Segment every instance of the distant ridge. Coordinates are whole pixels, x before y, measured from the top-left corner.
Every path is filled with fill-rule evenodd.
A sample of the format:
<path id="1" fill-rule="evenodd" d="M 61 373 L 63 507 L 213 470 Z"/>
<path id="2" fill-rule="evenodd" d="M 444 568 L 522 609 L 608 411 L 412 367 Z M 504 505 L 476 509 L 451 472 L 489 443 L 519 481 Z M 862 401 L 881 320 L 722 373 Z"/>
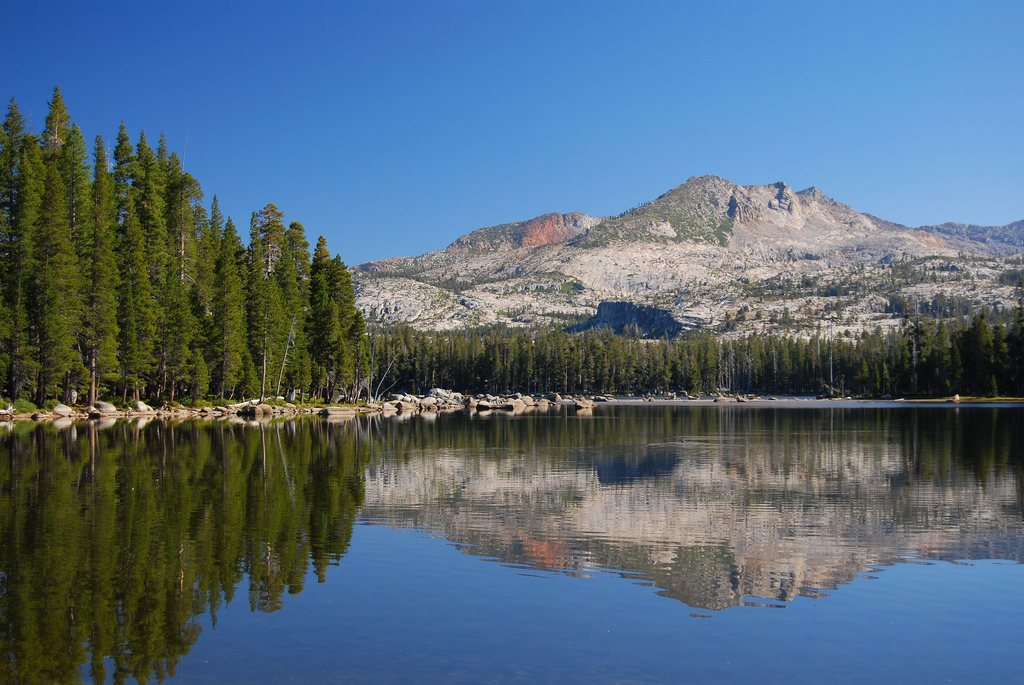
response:
<path id="1" fill-rule="evenodd" d="M 370 262 L 353 268 L 359 306 L 370 321 L 407 323 L 427 330 L 486 325 L 578 324 L 597 315 L 601 302 L 624 302 L 665 311 L 682 328 L 731 326 L 729 330 L 763 330 L 783 318 L 797 329 L 820 324 L 826 314 L 852 331 L 862 330 L 893 310 L 892 298 L 972 298 L 977 303 L 994 305 L 1014 297 L 1008 285 L 1016 256 L 1024 251 L 1024 221 L 990 227 L 952 223 L 911 228 L 854 210 L 813 186 L 796 192 L 783 181 L 761 186 L 741 186 L 715 176 L 695 176 L 646 203 L 612 217 L 596 217 L 577 212 L 552 212 L 532 219 L 477 229 L 440 250 L 420 256 Z M 892 279 L 893 266 L 923 261 L 931 263 L 923 272 Z M 973 294 L 964 284 L 964 273 L 971 273 L 975 284 Z"/>

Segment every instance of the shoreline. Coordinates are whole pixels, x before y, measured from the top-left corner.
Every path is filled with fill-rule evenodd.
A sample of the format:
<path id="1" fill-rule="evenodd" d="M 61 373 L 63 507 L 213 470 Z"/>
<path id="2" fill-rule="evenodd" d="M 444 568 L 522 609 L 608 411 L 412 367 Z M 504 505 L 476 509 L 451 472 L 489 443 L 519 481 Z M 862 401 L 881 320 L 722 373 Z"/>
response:
<path id="1" fill-rule="evenodd" d="M 732 395 L 679 397 L 665 396 L 642 397 L 634 396 L 546 396 L 552 399 L 516 394 L 503 396 L 479 395 L 465 398 L 440 400 L 432 396 L 420 397 L 405 395 L 400 399 L 364 405 L 282 406 L 251 404 L 196 409 L 184 408 L 164 408 L 147 411 L 118 410 L 101 412 L 91 408 L 69 408 L 70 412 L 39 411 L 16 414 L 0 414 L 0 422 L 7 423 L 33 421 L 39 423 L 105 421 L 124 419 L 193 419 L 218 420 L 243 423 L 302 415 L 318 415 L 327 420 L 341 420 L 363 415 L 379 414 L 386 417 L 414 413 L 432 414 L 465 411 L 481 414 L 498 413 L 518 414 L 531 410 L 546 410 L 552 407 L 573 406 L 577 411 L 592 412 L 595 407 L 616 405 L 635 406 L 697 407 L 743 405 L 756 408 L 783 407 L 833 408 L 968 407 L 1010 408 L 1024 406 L 1024 398 L 905 398 L 883 399 L 845 397 L 841 398 L 826 398 L 810 396 L 752 396 Z"/>

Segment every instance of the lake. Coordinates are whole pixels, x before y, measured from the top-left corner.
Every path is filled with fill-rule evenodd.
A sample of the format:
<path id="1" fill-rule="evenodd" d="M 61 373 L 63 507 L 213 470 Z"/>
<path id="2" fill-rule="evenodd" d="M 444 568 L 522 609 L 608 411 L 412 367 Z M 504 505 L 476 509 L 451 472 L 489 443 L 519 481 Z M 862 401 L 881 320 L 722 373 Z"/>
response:
<path id="1" fill-rule="evenodd" d="M 1019 652 L 1024 610 L 1024 407 L 1010 406 L 779 402 L 765 405 L 603 404 L 584 412 L 565 405 L 526 413 L 366 416 L 334 422 L 312 417 L 264 422 L 129 420 L 0 426 L 0 682 L 326 683 L 343 682 L 731 682 L 798 681 L 1024 682 Z"/>

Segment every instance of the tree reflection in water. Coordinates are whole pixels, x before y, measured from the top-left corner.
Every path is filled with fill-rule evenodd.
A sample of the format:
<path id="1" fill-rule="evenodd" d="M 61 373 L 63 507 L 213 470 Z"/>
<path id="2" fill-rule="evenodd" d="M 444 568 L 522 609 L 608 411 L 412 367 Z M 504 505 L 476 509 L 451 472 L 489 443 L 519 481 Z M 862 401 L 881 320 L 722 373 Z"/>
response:
<path id="1" fill-rule="evenodd" d="M 0 431 L 0 633 L 5 657 L 0 665 L 1 682 L 144 681 L 172 676 L 201 633 L 200 617 L 208 611 L 211 624 L 245 582 L 251 611 L 274 612 L 314 574 L 320 582 L 349 549 L 355 519 L 440 532 L 466 552 L 555 573 L 586 576 L 601 568 L 644 580 L 664 596 L 710 611 L 749 603 L 789 601 L 798 595 L 819 596 L 874 565 L 898 562 L 909 551 L 930 559 L 1024 558 L 1021 446 L 1024 442 L 1024 410 L 1018 408 L 802 407 L 599 405 L 587 416 L 565 407 L 522 414 L 373 417 L 330 423 L 315 417 L 266 423 L 130 421 L 8 425 Z"/>
<path id="2" fill-rule="evenodd" d="M 282 607 L 284 594 L 300 593 L 310 565 L 321 582 L 328 566 L 347 551 L 357 510 L 363 499 L 362 471 L 369 447 L 347 428 L 310 420 L 253 426 L 226 423 L 121 421 L 103 431 L 94 423 L 79 423 L 63 430 L 44 424 L 16 424 L 0 441 L 0 632 L 5 657 L 0 665 L 0 682 L 77 682 L 83 664 L 94 682 L 159 679 L 171 674 L 201 633 L 198 617 L 208 611 L 214 624 L 220 607 L 234 598 L 236 586 L 247 578 L 252 610 L 274 611 Z"/>

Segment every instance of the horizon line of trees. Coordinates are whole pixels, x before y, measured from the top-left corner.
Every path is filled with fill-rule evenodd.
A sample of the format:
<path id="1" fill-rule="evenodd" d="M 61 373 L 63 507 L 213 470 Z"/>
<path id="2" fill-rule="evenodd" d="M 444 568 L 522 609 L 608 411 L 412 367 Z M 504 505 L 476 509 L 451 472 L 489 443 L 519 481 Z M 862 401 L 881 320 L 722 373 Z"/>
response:
<path id="1" fill-rule="evenodd" d="M 283 213 L 272 202 L 251 216 L 248 245 L 244 247 L 232 219 L 223 217 L 215 195 L 207 210 L 203 191 L 161 135 L 155 150 L 141 131 L 134 146 L 122 121 L 110 160 L 103 137 L 96 136 L 91 156 L 84 135 L 71 118 L 57 86 L 41 134 L 29 132 L 13 96 L 0 129 L 0 386 L 9 400 L 30 399 L 40 405 L 55 398 L 67 402 L 81 391 L 91 405 L 101 396 L 174 402 L 183 398 L 259 396 L 302 393 L 317 397 L 355 394 L 368 383 L 369 365 L 365 321 L 356 307 L 350 273 L 339 256 L 332 257 L 321 235 L 311 256 L 303 225 L 296 220 L 286 225 Z"/>
<path id="2" fill-rule="evenodd" d="M 637 395 L 675 392 L 708 393 L 718 391 L 742 393 L 904 396 L 999 395 L 1024 396 L 1024 302 L 1020 300 L 1009 326 L 993 321 L 984 309 L 967 321 L 907 317 L 900 327 L 884 331 L 880 328 L 857 337 L 832 337 L 819 330 L 808 338 L 791 335 L 753 335 L 725 340 L 705 330 L 672 338 L 644 339 L 638 330 L 619 336 L 605 328 L 572 335 L 560 329 L 468 331 L 424 333 L 403 325 L 391 328 L 370 328 L 375 368 L 391 367 L 387 387 L 413 392 L 439 386 L 465 393 L 546 392 Z"/>

